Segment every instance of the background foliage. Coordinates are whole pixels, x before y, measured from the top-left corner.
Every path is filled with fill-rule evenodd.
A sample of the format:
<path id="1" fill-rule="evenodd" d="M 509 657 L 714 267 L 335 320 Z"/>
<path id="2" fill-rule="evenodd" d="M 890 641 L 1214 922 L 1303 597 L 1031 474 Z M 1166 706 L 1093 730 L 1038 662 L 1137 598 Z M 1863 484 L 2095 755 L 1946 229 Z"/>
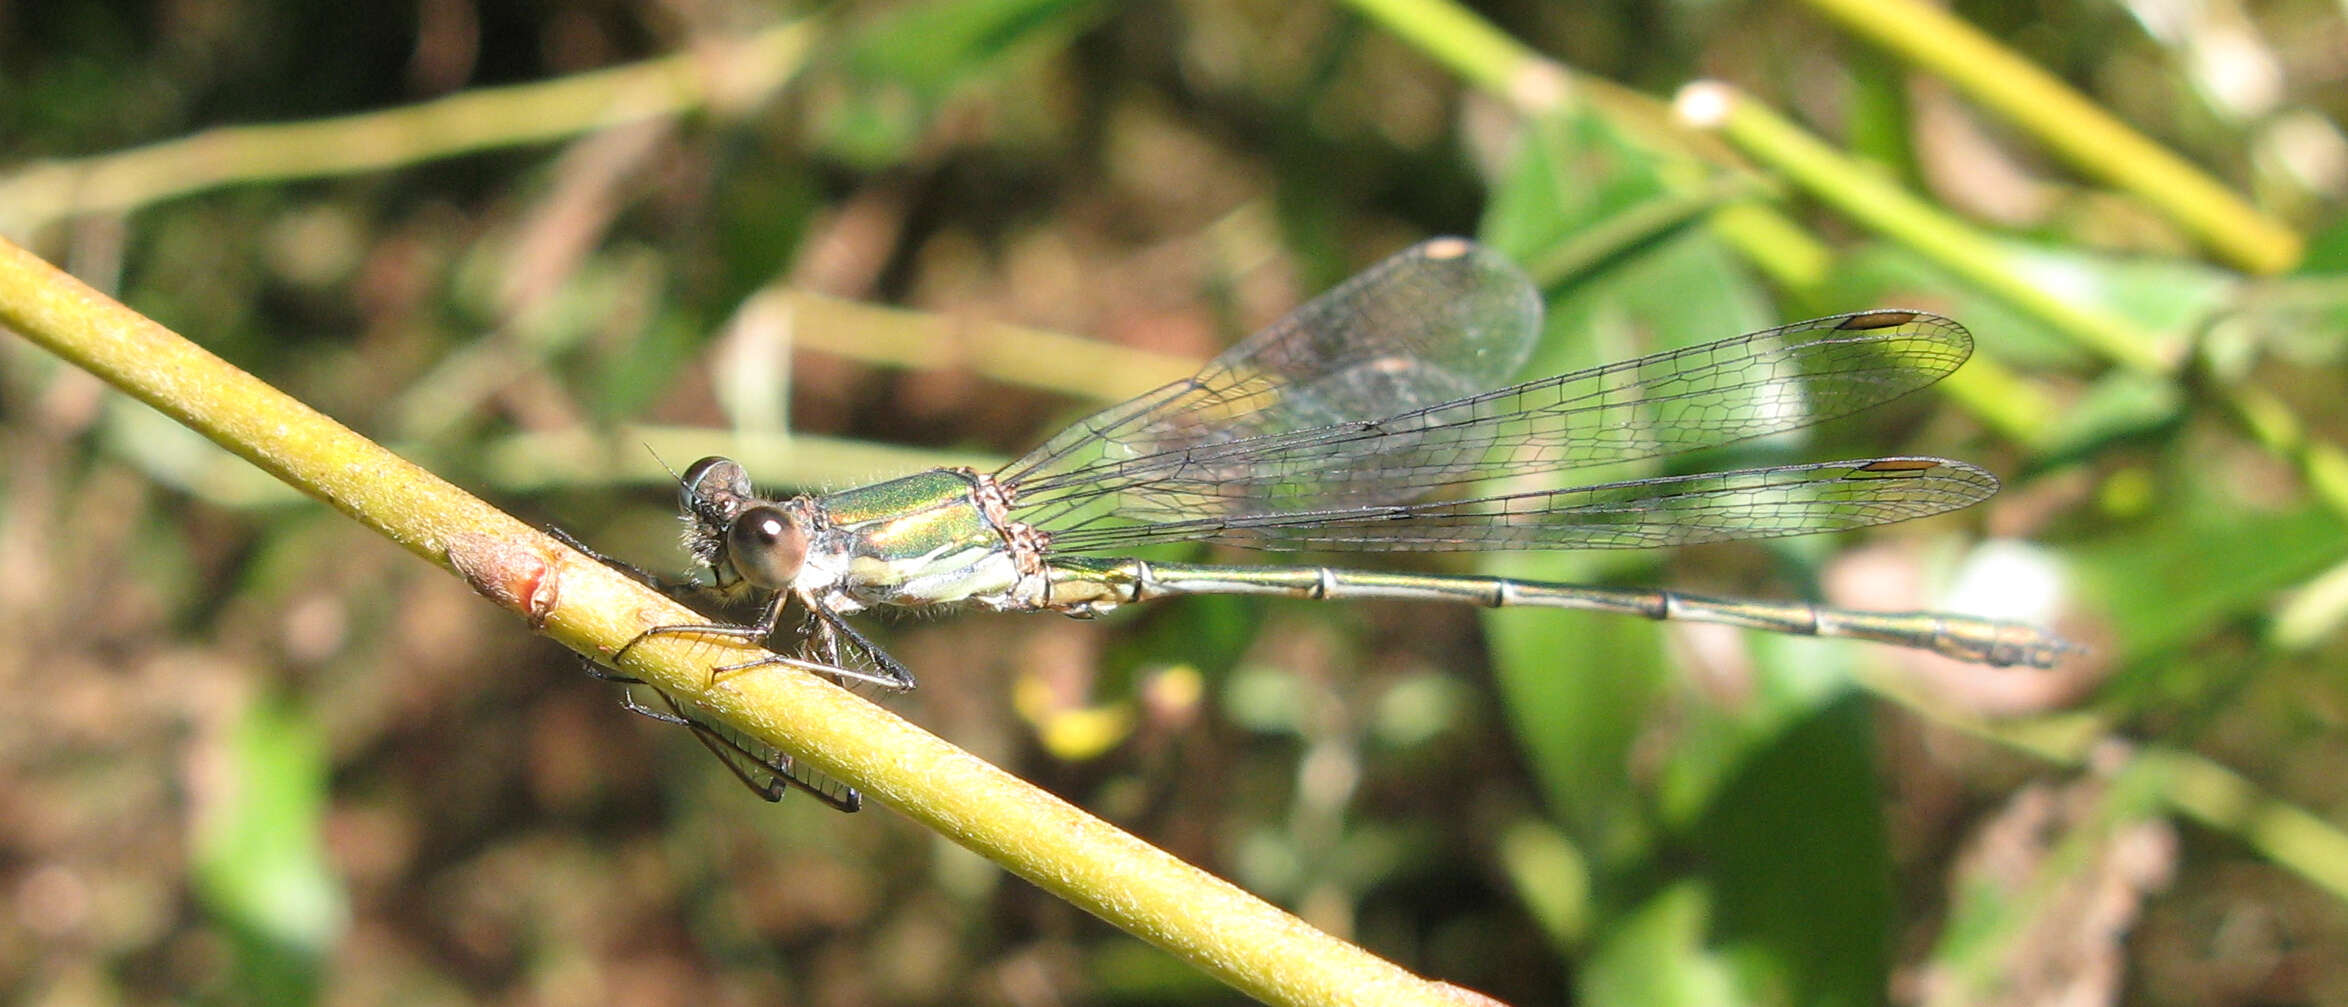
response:
<path id="1" fill-rule="evenodd" d="M 1476 233 L 1526 262 L 1551 297 L 1544 373 L 1870 304 L 1932 308 L 1974 328 L 1978 359 L 1935 394 L 1714 463 L 1933 451 L 1987 464 L 2009 489 L 1976 512 L 1838 541 L 1490 560 L 1481 569 L 1898 608 L 1960 606 L 2048 619 L 2096 648 L 2052 673 L 1968 669 L 1881 649 L 1539 613 L 1189 600 L 1100 622 L 965 614 L 875 627 L 924 678 L 905 715 L 1413 969 L 1520 1003 L 2332 1002 L 2348 998 L 2342 615 L 2348 614 L 2348 463 L 2343 458 L 2347 22 L 2326 3 L 1958 3 L 1978 41 L 1903 3 L 1318 4 L 981 0 L 789 10 L 720 3 L 310 5 L 35 3 L 0 8 L 0 230 L 331 414 L 523 513 L 655 569 L 681 569 L 661 468 L 724 449 L 778 489 L 837 487 L 921 466 L 1010 455 L 1093 403 L 1146 387 L 1391 250 L 1431 233 Z M 410 558 L 16 341 L 0 342 L 0 678 L 20 700 L 0 731 L 0 994 L 12 1001 L 1217 1002 L 1221 988 L 896 818 L 753 800 L 681 733 L 627 715 L 567 656 Z M 2114 115 L 2222 185 L 2167 187 L 2094 117 Z M 1961 76 L 2018 56 L 2085 95 L 2068 106 L 2016 71 Z M 1682 88 L 1704 77 L 1735 84 L 1719 120 Z"/>

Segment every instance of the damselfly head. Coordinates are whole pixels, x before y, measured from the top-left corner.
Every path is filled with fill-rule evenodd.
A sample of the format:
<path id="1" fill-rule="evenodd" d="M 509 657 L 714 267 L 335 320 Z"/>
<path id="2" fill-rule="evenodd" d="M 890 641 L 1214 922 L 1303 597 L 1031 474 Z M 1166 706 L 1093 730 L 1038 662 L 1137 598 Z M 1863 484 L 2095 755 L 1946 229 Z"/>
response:
<path id="1" fill-rule="evenodd" d="M 712 456 L 693 463 L 679 479 L 679 506 L 685 529 L 685 544 L 693 556 L 714 574 L 717 588 L 730 590 L 737 582 L 730 542 L 731 531 L 740 515 L 759 503 L 745 470 L 733 460 Z"/>
<path id="2" fill-rule="evenodd" d="M 727 458 L 713 456 L 701 459 L 688 468 L 679 481 L 679 507 L 687 514 L 707 521 L 714 526 L 724 527 L 756 497 L 746 472 L 741 465 Z"/>
<path id="3" fill-rule="evenodd" d="M 808 538 L 800 524 L 782 508 L 761 505 L 743 512 L 728 526 L 725 539 L 726 555 L 736 572 L 755 587 L 767 590 L 781 590 L 789 587 L 801 570 L 808 549 Z"/>

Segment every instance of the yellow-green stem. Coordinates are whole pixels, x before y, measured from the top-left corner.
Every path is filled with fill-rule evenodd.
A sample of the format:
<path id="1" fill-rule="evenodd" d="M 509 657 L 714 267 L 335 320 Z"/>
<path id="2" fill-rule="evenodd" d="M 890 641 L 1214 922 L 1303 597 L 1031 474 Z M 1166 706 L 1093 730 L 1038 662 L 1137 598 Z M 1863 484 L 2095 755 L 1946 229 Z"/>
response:
<path id="1" fill-rule="evenodd" d="M 2227 767 L 2190 752 L 2154 748 L 2139 754 L 2138 759 L 2165 776 L 2166 784 L 2159 789 L 2167 805 L 2217 831 L 2238 836 L 2269 859 L 2342 898 L 2348 898 L 2348 839 L 2336 825 L 2299 807 L 2273 798 Z"/>
<path id="2" fill-rule="evenodd" d="M 1818 199 L 1863 224 L 1905 244 L 1977 287 L 2044 321 L 2077 342 L 2125 366 L 2157 374 L 2172 371 L 2179 355 L 2174 348 L 2162 348 L 2128 322 L 2101 311 L 2073 304 L 2034 283 L 2014 269 L 1997 245 L 1969 226 L 1910 193 L 1880 173 L 1844 155 L 1728 85 L 1700 81 L 1683 89 L 1676 103 L 1684 120 L 1695 127 L 1718 130 L 1751 156 L 1773 168 Z"/>
<path id="3" fill-rule="evenodd" d="M 662 637 L 632 651 L 627 672 L 690 698 L 729 722 L 832 775 L 1087 910 L 1162 947 L 1256 998 L 1275 1004 L 1459 1004 L 1461 991 L 1422 979 L 1325 933 L 968 754 L 860 698 L 807 674 L 778 670 L 741 674 L 711 686 L 712 643 Z M 696 614 L 498 511 L 50 266 L 24 249 L 0 239 L 0 322 L 437 564 L 453 569 L 549 635 L 583 654 L 609 656 L 648 626 L 695 621 Z"/>
<path id="4" fill-rule="evenodd" d="M 2172 373 L 2181 357 L 2180 348 L 2162 345 L 2130 323 L 2109 313 L 2073 304 L 2030 282 L 1988 238 L 1839 152 L 1726 85 L 1703 81 L 1684 89 L 1677 102 L 1683 118 L 1700 127 L 1715 129 L 1819 198 L 1854 219 L 1910 246 L 1950 271 L 2123 366 L 2154 374 Z M 2335 512 L 2348 517 L 2348 451 L 2329 441 L 2309 436 L 2290 409 L 2260 389 L 2237 386 L 2214 390 L 2266 449 L 2296 466 L 2318 499 Z M 2021 417 L 2052 414 L 2013 396 L 2029 394 L 2023 384 L 1974 365 L 1943 384 L 1991 415 Z"/>
<path id="5" fill-rule="evenodd" d="M 875 364 L 926 369 L 965 369 L 994 380 L 1082 398 L 1115 400 L 1194 375 L 1203 361 L 1145 351 L 1038 329 L 872 305 L 830 297 L 800 289 L 778 289 L 779 304 L 792 315 L 792 346 L 828 352 Z"/>
<path id="6" fill-rule="evenodd" d="M 1351 0 L 1352 6 L 1390 32 L 1412 44 L 1477 87 L 1501 96 L 1529 116 L 1558 111 L 1570 98 L 1574 81 L 1564 68 L 1500 30 L 1474 12 L 1449 0 Z"/>
<path id="7" fill-rule="evenodd" d="M 2195 167 L 2111 116 L 2044 70 L 1939 6 L 1917 0 L 1808 0 L 1810 5 L 1910 62 L 1945 78 L 1978 101 L 2023 128 L 2074 165 L 2135 194 L 2172 217 L 2229 260 L 2254 273 L 2280 273 L 2298 264 L 2303 242 L 2293 231 L 2259 212 Z"/>
<path id="8" fill-rule="evenodd" d="M 83 159 L 36 162 L 0 180 L 0 234 L 24 236 L 53 221 L 84 213 L 119 213 L 162 200 L 219 186 L 371 171 L 495 147 L 539 142 L 716 105 L 743 107 L 755 103 L 798 74 L 820 31 L 817 19 L 802 19 L 736 40 L 645 61 L 538 83 L 472 90 L 407 107 L 303 122 L 219 128 L 130 150 Z"/>

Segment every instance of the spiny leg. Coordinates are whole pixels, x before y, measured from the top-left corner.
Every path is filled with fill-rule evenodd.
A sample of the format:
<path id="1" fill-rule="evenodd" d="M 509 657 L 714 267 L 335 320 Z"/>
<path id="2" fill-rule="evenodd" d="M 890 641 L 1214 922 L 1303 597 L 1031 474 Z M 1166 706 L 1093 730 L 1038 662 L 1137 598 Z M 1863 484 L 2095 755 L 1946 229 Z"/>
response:
<path id="1" fill-rule="evenodd" d="M 692 594 L 706 590 L 706 586 L 695 580 L 670 581 L 640 567 L 596 550 L 560 527 L 546 526 L 545 532 L 565 545 L 597 562 L 673 599 L 682 599 Z"/>
<path id="2" fill-rule="evenodd" d="M 623 692 L 622 703 L 627 710 L 660 722 L 686 727 L 745 786 L 766 801 L 776 802 L 794 786 L 835 809 L 846 813 L 861 810 L 861 793 L 835 780 L 800 771 L 790 755 L 770 749 L 760 753 L 722 729 L 688 715 L 674 697 L 657 689 L 653 690 L 669 709 L 668 713 L 639 704 L 632 693 Z M 767 777 L 762 783 L 745 762 Z"/>
<path id="3" fill-rule="evenodd" d="M 749 625 L 712 623 L 696 624 L 675 624 L 651 627 L 638 634 L 614 653 L 610 663 L 618 666 L 635 647 L 656 636 L 679 635 L 713 636 L 739 641 L 752 646 L 762 645 L 774 633 L 782 610 L 789 596 L 784 592 L 776 592 L 763 606 L 759 620 Z M 788 662 L 772 657 L 734 665 L 712 667 L 706 687 L 713 687 L 725 676 L 751 667 Z"/>
<path id="4" fill-rule="evenodd" d="M 681 599 L 695 592 L 705 590 L 705 586 L 695 581 L 671 582 L 633 564 L 601 552 L 559 527 L 549 526 L 544 529 L 549 535 L 585 556 L 669 597 Z M 582 658 L 583 671 L 592 678 L 625 686 L 645 684 L 644 680 L 604 667 L 591 659 Z M 632 711 L 659 720 L 681 724 L 685 721 L 659 714 L 635 702 L 632 696 L 623 692 L 623 705 Z M 646 634 L 641 634 L 614 656 L 613 664 Z"/>
<path id="5" fill-rule="evenodd" d="M 843 783 L 799 771 L 790 755 L 770 749 L 762 754 L 720 728 L 687 715 L 679 702 L 663 690 L 653 689 L 670 711 L 665 713 L 640 703 L 630 689 L 622 688 L 620 700 L 624 709 L 660 722 L 686 727 L 744 786 L 768 802 L 778 801 L 792 786 L 805 791 L 829 806 L 843 812 L 857 812 L 861 806 L 861 793 Z M 758 624 L 747 627 L 718 624 L 659 626 L 640 634 L 614 654 L 612 662 L 616 666 L 635 645 L 651 636 L 697 632 L 762 643 L 772 632 L 785 599 L 778 593 Z M 632 564 L 601 553 L 560 528 L 549 527 L 548 533 L 573 549 L 669 597 L 681 599 L 706 588 L 696 581 L 670 582 Z M 590 677 L 624 686 L 645 685 L 644 680 L 583 659 L 583 668 Z M 716 684 L 719 674 L 771 662 L 752 663 L 713 670 L 710 684 Z"/>
<path id="6" fill-rule="evenodd" d="M 830 668 L 829 675 L 843 684 L 865 684 L 893 693 L 910 692 L 918 684 L 908 668 L 856 630 L 828 606 L 808 598 L 810 617 L 804 653 Z M 846 650 L 873 670 L 868 671 L 842 656 L 843 644 Z"/>
<path id="7" fill-rule="evenodd" d="M 917 682 L 905 666 L 855 630 L 819 600 L 801 594 L 800 600 L 810 614 L 807 632 L 803 634 L 799 656 L 771 654 L 740 663 L 711 667 L 706 688 L 744 672 L 770 666 L 789 666 L 821 675 L 840 683 L 870 685 L 889 692 L 908 692 Z M 647 639 L 661 635 L 694 635 L 723 637 L 755 645 L 764 643 L 775 631 L 790 593 L 777 591 L 764 608 L 757 622 L 748 626 L 729 624 L 681 624 L 653 627 L 642 632 L 613 655 L 612 664 L 621 664 L 629 652 Z M 842 658 L 842 644 L 872 669 L 867 670 Z"/>

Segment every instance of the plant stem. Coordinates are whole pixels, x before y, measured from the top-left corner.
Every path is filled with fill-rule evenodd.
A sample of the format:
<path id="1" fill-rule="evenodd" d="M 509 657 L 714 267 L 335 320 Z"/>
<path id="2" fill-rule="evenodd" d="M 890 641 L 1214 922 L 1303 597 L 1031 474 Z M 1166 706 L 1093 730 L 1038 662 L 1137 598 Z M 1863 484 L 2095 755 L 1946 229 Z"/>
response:
<path id="1" fill-rule="evenodd" d="M 1054 332 L 1000 323 L 967 321 L 948 315 L 884 307 L 830 297 L 802 289 L 776 288 L 782 308 L 791 313 L 793 347 L 824 351 L 871 364 L 924 369 L 962 368 L 994 380 L 1086 399 L 1112 402 L 1195 374 L 1203 361 L 1130 348 Z"/>
<path id="2" fill-rule="evenodd" d="M 535 143 L 712 106 L 742 107 L 754 104 L 796 76 L 819 36 L 820 22 L 810 17 L 768 29 L 745 38 L 640 62 L 538 83 L 475 89 L 413 106 L 302 122 L 220 128 L 121 152 L 80 159 L 37 162 L 0 180 L 0 234 L 24 236 L 51 222 L 86 213 L 119 213 L 162 200 L 226 185 L 347 174 L 382 169 L 498 147 Z"/>
<path id="3" fill-rule="evenodd" d="M 1528 116 L 1557 112 L 1569 99 L 1576 82 L 1564 67 L 1500 30 L 1472 10 L 1448 0 L 1351 0 L 1352 6 L 1391 33 L 1412 44 L 1477 87 L 1502 97 Z"/>
<path id="4" fill-rule="evenodd" d="M 1321 931 L 814 676 L 784 670 L 739 674 L 713 684 L 711 642 L 659 637 L 632 651 L 627 672 L 681 696 L 1078 905 L 1270 1004 L 1460 1004 L 1463 991 L 1423 979 Z M 427 559 L 463 574 L 479 591 L 527 617 L 531 625 L 582 654 L 608 656 L 650 626 L 697 621 L 695 613 L 491 507 L 54 268 L 23 249 L 0 239 L 0 321 Z M 764 652 L 743 648 L 722 654 L 728 664 Z"/>
<path id="5" fill-rule="evenodd" d="M 2052 75 L 1944 9 L 1918 0 L 1808 0 L 1810 5 L 1855 32 L 1895 52 L 1901 58 L 1937 74 L 2030 133 L 2074 165 L 2138 195 L 2186 227 L 2223 256 L 2251 272 L 2277 274 L 2298 264 L 2303 242 L 2292 230 L 2259 212 L 2192 165 L 2110 115 Z"/>
<path id="6" fill-rule="evenodd" d="M 2167 374 L 2175 369 L 2179 348 L 2158 346 L 2125 320 L 2068 302 L 2013 269 L 2001 248 L 1977 231 L 1830 146 L 1727 84 L 1702 80 L 1684 87 L 1675 103 L 1685 121 L 1698 128 L 1713 129 L 1836 210 L 1907 245 L 1981 289 L 2042 320 L 2075 341 L 2126 367 L 2154 374 Z"/>

